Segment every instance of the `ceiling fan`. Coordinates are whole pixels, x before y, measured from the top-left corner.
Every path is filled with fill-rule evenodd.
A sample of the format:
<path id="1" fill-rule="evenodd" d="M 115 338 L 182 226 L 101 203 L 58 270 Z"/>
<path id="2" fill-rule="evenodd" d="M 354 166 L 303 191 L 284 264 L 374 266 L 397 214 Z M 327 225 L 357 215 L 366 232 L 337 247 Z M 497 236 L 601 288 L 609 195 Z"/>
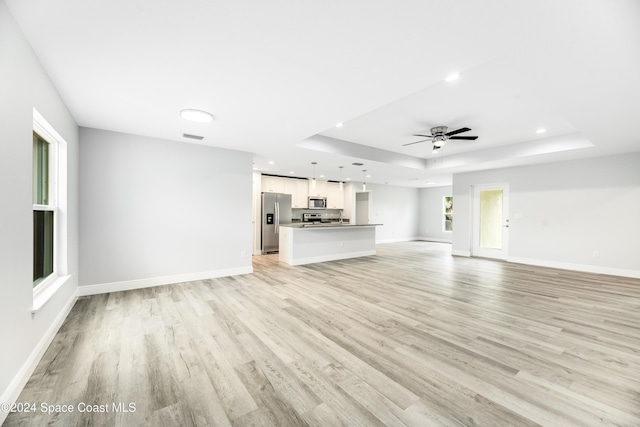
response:
<path id="1" fill-rule="evenodd" d="M 460 133 L 467 132 L 471 130 L 470 128 L 464 127 L 453 131 L 447 132 L 448 126 L 437 126 L 430 129 L 431 135 L 419 134 L 414 134 L 413 136 L 428 138 L 419 141 L 403 144 L 403 146 L 411 145 L 430 140 L 432 140 L 434 150 L 437 150 L 443 146 L 446 141 L 450 139 L 455 140 L 476 140 L 478 136 L 454 136 Z"/>

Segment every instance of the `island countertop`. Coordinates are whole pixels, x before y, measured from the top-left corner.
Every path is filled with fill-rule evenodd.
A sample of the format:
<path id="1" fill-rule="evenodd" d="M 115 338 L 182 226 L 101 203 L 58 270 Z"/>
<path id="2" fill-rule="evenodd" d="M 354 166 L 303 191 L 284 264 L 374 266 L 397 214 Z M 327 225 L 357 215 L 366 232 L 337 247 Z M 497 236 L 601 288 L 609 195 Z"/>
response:
<path id="1" fill-rule="evenodd" d="M 331 222 L 327 223 L 300 223 L 284 224 L 280 224 L 280 227 L 287 227 L 299 229 L 307 229 L 330 228 L 339 228 L 362 227 L 366 227 L 381 226 L 384 224 L 356 224 L 346 223 Z"/>

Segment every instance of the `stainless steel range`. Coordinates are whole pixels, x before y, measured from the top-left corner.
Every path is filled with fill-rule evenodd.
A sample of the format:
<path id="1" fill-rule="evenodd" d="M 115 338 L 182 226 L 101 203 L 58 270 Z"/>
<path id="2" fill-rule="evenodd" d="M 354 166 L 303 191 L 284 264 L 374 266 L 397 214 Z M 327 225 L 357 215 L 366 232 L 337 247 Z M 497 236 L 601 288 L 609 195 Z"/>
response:
<path id="1" fill-rule="evenodd" d="M 302 218 L 303 222 L 322 222 L 322 214 L 320 213 L 303 213 L 303 214 Z"/>

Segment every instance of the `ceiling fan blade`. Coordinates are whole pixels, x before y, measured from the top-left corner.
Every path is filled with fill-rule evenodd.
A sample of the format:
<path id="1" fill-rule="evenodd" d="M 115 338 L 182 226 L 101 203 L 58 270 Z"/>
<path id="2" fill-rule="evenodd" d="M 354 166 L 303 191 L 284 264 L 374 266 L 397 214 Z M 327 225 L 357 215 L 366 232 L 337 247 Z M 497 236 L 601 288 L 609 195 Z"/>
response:
<path id="1" fill-rule="evenodd" d="M 453 131 L 451 131 L 445 134 L 446 136 L 450 136 L 469 131 L 472 129 L 465 127 L 464 127 Z"/>
<path id="2" fill-rule="evenodd" d="M 479 137 L 477 136 L 453 136 L 448 138 L 448 139 L 453 140 L 475 140 Z"/>
<path id="3" fill-rule="evenodd" d="M 406 146 L 415 144 L 427 141 L 429 140 L 420 140 L 422 141 L 411 142 L 411 143 L 404 144 L 401 146 Z"/>
<path id="4" fill-rule="evenodd" d="M 429 138 L 433 138 L 433 136 L 431 135 L 417 134 L 413 134 L 413 136 L 422 137 Z"/>

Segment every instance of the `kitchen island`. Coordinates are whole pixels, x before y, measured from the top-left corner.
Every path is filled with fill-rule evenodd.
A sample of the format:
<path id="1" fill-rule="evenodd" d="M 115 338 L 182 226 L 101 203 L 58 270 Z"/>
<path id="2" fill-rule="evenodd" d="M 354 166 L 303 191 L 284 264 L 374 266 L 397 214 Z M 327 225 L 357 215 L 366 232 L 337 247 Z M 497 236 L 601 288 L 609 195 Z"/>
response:
<path id="1" fill-rule="evenodd" d="M 361 225 L 334 223 L 315 224 L 309 223 L 298 223 L 296 224 L 280 225 L 279 234 L 279 260 L 290 265 L 299 265 L 358 257 L 375 255 L 375 227 L 383 224 L 365 224 Z"/>

